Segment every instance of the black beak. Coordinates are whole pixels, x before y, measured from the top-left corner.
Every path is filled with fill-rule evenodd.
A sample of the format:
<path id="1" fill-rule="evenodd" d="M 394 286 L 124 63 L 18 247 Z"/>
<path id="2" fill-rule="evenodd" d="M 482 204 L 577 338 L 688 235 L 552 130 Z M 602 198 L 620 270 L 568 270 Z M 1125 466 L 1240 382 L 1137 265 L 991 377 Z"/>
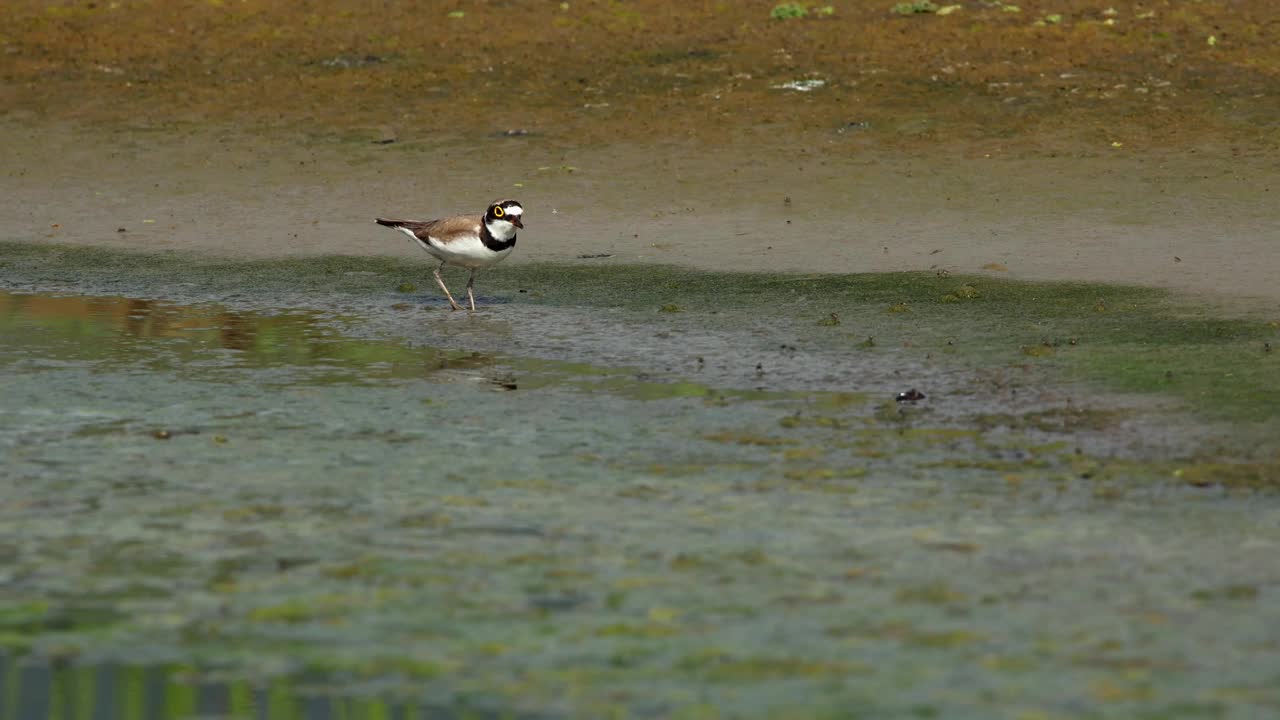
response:
<path id="1" fill-rule="evenodd" d="M 510 222 L 518 228 L 523 229 L 524 226 L 520 217 L 516 215 L 516 217 L 510 219 Z"/>

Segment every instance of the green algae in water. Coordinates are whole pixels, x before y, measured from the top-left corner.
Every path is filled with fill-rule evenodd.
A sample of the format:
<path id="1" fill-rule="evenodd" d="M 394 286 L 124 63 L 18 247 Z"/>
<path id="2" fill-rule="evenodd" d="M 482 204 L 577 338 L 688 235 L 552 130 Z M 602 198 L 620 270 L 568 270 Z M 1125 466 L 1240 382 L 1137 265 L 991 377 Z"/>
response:
<path id="1" fill-rule="evenodd" d="M 532 720 L 543 716 L 513 709 L 491 699 L 472 700 L 461 696 L 453 705 L 401 691 L 371 690 L 366 686 L 369 677 L 311 669 L 301 673 L 243 675 L 220 668 L 181 664 L 84 664 L 25 660 L 0 653 L 0 681 L 6 689 L 5 702 L 0 704 L 0 719 L 41 720 L 92 716 L 104 720 L 133 720 L 137 718 L 262 717 L 274 720 L 306 720 L 335 717 L 372 718 L 411 717 L 442 717 Z M 410 668 L 411 674 L 423 676 L 420 668 Z"/>
<path id="2" fill-rule="evenodd" d="M 1012 696 L 1032 706 L 1107 714 L 1111 697 L 1134 688 L 1102 686 L 1096 664 L 1080 662 L 1081 648 L 1118 641 L 1111 654 L 1216 668 L 1249 656 L 1242 674 L 1204 673 L 1209 683 L 1265 686 L 1275 650 L 1255 637 L 1275 607 L 1261 574 L 1274 544 L 1272 462 L 1141 454 L 1115 458 L 1075 452 L 1079 438 L 1117 434 L 1149 411 L 1128 406 L 1012 407 L 990 398 L 927 393 L 939 412 L 899 408 L 890 396 L 723 388 L 674 373 L 666 383 L 645 376 L 645 370 L 432 347 L 389 335 L 349 337 L 343 331 L 361 317 L 314 311 L 239 312 L 241 360 L 224 359 L 217 303 L 135 311 L 117 298 L 98 307 L 117 321 L 102 324 L 52 313 L 32 325 L 30 305 L 0 322 L 39 356 L 64 351 L 97 369 L 10 364 L 6 397 L 28 398 L 0 413 L 18 491 L 0 510 L 26 591 L 4 632 L 35 659 L 58 652 L 109 657 L 127 647 L 217 661 L 223 675 L 264 679 L 282 708 L 297 700 L 281 667 L 323 669 L 326 683 L 459 698 L 456 706 L 600 718 L 602 707 L 638 715 L 650 708 L 745 717 L 814 716 L 823 707 L 857 708 L 876 718 L 957 701 L 991 716 Z M 871 332 L 884 339 L 871 357 L 894 363 L 959 336 L 962 358 L 1016 357 L 1019 345 L 1042 342 L 1045 330 L 1011 322 L 1026 300 L 977 278 L 981 297 L 945 304 L 935 278 L 776 278 L 724 275 L 762 297 L 741 296 L 736 308 L 693 286 L 679 316 L 655 315 L 655 304 L 571 289 L 555 301 L 619 310 L 618 321 L 695 332 L 709 327 L 742 331 L 741 318 L 812 284 L 834 290 L 853 347 Z M 1161 306 L 1108 294 L 1107 313 L 1094 313 L 1097 288 L 1057 295 L 1040 287 L 1063 324 L 1100 317 L 1121 331 Z M 325 264 L 313 292 L 400 302 L 383 278 L 355 275 L 361 262 Z M 1152 712 L 1168 714 L 1205 696 L 1175 674 L 1150 678 Z M 795 319 L 795 346 L 810 347 L 843 331 L 814 325 L 815 310 L 798 303 L 777 317 Z M 68 582 L 82 609 L 111 608 L 61 632 L 41 619 L 63 606 Z M 1180 616 L 1177 633 L 1152 621 L 1150 632 L 1115 632 L 1187 604 L 1232 610 Z M 1278 699 L 1258 694 L 1215 701 L 1221 712 L 1270 713 Z M 1027 362 L 1059 363 L 1097 347 L 1098 335 L 1080 334 L 1082 343 Z M 968 673 L 943 703 L 931 682 L 940 667 Z M 309 383 L 310 358 L 346 373 L 351 382 Z M 171 693 L 183 713 L 196 714 L 200 694 L 190 684 Z M 296 289 L 315 268 L 305 263 L 269 282 Z M 141 362 L 150 384 L 143 395 L 122 382 Z M 633 269 L 618 279 L 663 277 L 664 269 Z M 483 380 L 514 372 L 516 392 Z M 369 713 L 396 713 L 365 695 Z M 884 313 L 896 301 L 910 303 L 912 313 Z M 61 434 L 80 417 L 91 432 Z M 57 398 L 62 416 L 36 413 Z M 214 431 L 237 450 L 220 455 Z M 386 358 L 415 372 L 388 371 Z M 149 432 L 173 428 L 163 443 Z"/>
<path id="3" fill-rule="evenodd" d="M 636 310 L 671 305 L 669 287 L 680 288 L 680 317 L 716 312 L 728 323 L 762 312 L 792 316 L 798 335 L 826 343 L 838 342 L 803 316 L 807 303 L 796 301 L 796 293 L 823 299 L 823 310 L 859 327 L 858 339 L 896 337 L 909 340 L 916 353 L 948 352 L 960 361 L 1010 364 L 1025 360 L 1050 363 L 1064 375 L 1121 391 L 1170 395 L 1215 418 L 1265 421 L 1274 419 L 1280 403 L 1280 354 L 1263 352 L 1264 344 L 1280 342 L 1280 331 L 1264 318 L 1216 318 L 1163 290 L 1070 282 L 1032 283 L 981 277 L 938 277 L 932 273 L 896 273 L 844 276 L 717 273 L 662 266 L 569 266 L 530 263 L 507 266 L 487 277 L 487 290 L 533 304 L 613 307 Z M 386 277 L 401 278 L 430 272 L 422 263 L 388 258 L 325 257 L 302 260 L 228 262 L 56 246 L 0 243 L 9 264 L 0 269 L 0 280 L 37 274 L 48 283 L 63 278 L 82 283 L 127 279 L 140 285 L 176 283 L 211 293 L 254 288 L 341 295 L 386 293 Z M 876 306 L 911 310 L 874 317 L 867 312 Z M 1028 358 L 1022 348 L 1046 348 Z"/>

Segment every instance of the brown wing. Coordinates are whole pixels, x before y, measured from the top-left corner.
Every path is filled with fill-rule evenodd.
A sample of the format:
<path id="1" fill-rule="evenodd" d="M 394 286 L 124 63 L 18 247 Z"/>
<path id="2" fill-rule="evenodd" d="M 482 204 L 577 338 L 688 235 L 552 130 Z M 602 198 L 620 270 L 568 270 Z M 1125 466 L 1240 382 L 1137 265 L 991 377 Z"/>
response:
<path id="1" fill-rule="evenodd" d="M 474 236 L 479 230 L 483 215 L 462 215 L 426 221 L 410 221 L 392 220 L 379 218 L 375 220 L 378 224 L 395 228 L 403 228 L 410 231 L 416 236 L 424 240 L 429 236 L 441 244 L 447 244 L 458 239 L 469 235 Z"/>

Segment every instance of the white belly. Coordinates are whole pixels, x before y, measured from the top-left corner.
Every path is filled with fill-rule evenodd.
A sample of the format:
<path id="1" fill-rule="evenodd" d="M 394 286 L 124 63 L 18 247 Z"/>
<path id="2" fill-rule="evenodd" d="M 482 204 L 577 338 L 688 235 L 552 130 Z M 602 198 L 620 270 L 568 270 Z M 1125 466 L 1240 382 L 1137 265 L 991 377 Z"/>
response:
<path id="1" fill-rule="evenodd" d="M 423 250 L 448 264 L 468 268 L 484 268 L 499 262 L 509 255 L 514 246 L 496 252 L 486 247 L 477 235 L 456 238 L 447 244 L 439 242 L 436 238 L 429 237 L 425 242 L 405 230 Z"/>

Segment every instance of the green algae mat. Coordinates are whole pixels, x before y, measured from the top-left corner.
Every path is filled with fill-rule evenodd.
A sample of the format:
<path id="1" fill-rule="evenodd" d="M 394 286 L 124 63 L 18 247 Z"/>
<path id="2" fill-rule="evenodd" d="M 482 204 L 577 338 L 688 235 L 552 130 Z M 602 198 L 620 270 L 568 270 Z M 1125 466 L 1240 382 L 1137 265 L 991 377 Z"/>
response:
<path id="1" fill-rule="evenodd" d="M 1280 404 L 1279 316 L 1214 307 L 1149 289 L 913 274 L 833 276 L 707 274 L 667 267 L 510 265 L 485 277 L 480 313 L 448 313 L 420 263 L 352 258 L 240 263 L 11 244 L 0 247 L 0 449 L 4 462 L 0 523 L 0 717 L 511 718 L 1257 717 L 1280 713 L 1280 613 L 1275 572 L 1280 455 L 1275 408 Z"/>

